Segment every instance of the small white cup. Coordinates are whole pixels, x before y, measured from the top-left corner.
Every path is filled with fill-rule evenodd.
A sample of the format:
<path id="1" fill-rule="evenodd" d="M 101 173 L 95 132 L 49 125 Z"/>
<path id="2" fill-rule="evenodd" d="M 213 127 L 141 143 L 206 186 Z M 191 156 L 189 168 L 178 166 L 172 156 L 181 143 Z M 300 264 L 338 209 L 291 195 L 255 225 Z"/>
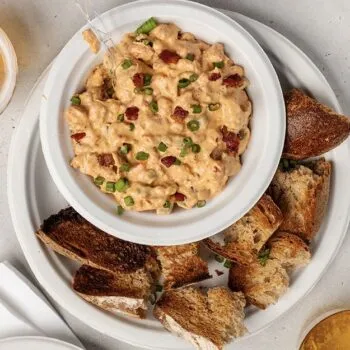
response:
<path id="1" fill-rule="evenodd" d="M 0 28 L 0 54 L 4 63 L 5 73 L 4 81 L 0 84 L 0 114 L 2 113 L 10 101 L 14 91 L 18 70 L 17 57 L 11 42 L 5 32 Z"/>

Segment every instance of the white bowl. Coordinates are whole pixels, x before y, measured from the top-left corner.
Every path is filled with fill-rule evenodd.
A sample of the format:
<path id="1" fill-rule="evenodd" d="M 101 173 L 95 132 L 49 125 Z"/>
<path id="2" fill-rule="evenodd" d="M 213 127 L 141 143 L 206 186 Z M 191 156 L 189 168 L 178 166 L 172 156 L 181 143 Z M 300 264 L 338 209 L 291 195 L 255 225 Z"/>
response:
<path id="1" fill-rule="evenodd" d="M 243 166 L 238 175 L 230 180 L 224 190 L 203 208 L 196 208 L 189 210 L 179 210 L 167 216 L 160 216 L 150 212 L 126 212 L 122 217 L 116 216 L 116 204 L 111 197 L 100 192 L 89 177 L 81 174 L 70 166 L 70 161 L 73 155 L 69 130 L 64 118 L 64 110 L 70 105 L 70 97 L 83 86 L 84 81 L 91 69 L 102 60 L 103 54 L 95 55 L 90 52 L 81 35 L 82 30 L 78 31 L 64 48 L 55 61 L 45 87 L 41 106 L 40 127 L 41 140 L 45 159 L 52 177 L 63 196 L 85 218 L 104 231 L 126 240 L 144 244 L 163 245 L 171 245 L 197 241 L 221 231 L 244 215 L 257 201 L 267 188 L 278 165 L 283 146 L 285 131 L 285 111 L 283 97 L 277 76 L 268 58 L 259 45 L 243 28 L 230 18 L 215 10 L 200 4 L 186 1 L 157 0 L 133 2 L 108 11 L 101 16 L 106 30 L 113 31 L 113 38 L 117 43 L 124 33 L 135 30 L 140 23 L 154 15 L 161 22 L 175 22 L 182 30 L 194 33 L 197 37 L 211 43 L 220 42 L 224 44 L 226 51 L 235 62 L 244 66 L 247 77 L 251 83 L 248 89 L 248 93 L 253 103 L 252 134 L 249 146 L 243 157 Z"/>

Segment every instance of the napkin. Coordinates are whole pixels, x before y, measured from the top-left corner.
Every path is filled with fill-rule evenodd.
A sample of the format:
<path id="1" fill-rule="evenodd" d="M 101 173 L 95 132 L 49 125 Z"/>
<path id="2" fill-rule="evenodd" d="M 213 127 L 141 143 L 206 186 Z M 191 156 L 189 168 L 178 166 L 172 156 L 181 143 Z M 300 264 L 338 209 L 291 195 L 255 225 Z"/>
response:
<path id="1" fill-rule="evenodd" d="M 37 336 L 45 336 L 62 340 L 83 348 L 82 344 L 59 315 L 56 312 L 41 292 L 27 279 L 11 265 L 7 262 L 2 262 L 0 266 L 0 339 L 16 336 L 26 336 L 30 335 Z"/>

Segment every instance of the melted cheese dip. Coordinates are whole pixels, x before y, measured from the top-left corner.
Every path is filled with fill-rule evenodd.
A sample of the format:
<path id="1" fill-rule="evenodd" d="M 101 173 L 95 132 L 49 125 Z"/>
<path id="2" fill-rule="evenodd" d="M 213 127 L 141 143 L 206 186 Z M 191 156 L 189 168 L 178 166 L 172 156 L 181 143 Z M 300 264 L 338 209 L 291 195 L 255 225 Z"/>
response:
<path id="1" fill-rule="evenodd" d="M 175 24 L 160 24 L 147 35 L 128 33 L 112 52 L 106 55 L 103 63 L 95 68 L 87 80 L 85 92 L 73 97 L 72 104 L 66 112 L 75 154 L 71 166 L 92 177 L 103 192 L 111 193 L 124 209 L 139 211 L 156 210 L 158 214 L 170 213 L 175 203 L 184 208 L 204 205 L 206 201 L 219 194 L 224 188 L 229 177 L 237 174 L 241 166 L 240 157 L 247 147 L 250 133 L 248 125 L 251 114 L 251 104 L 245 90 L 248 82 L 244 77 L 244 69 L 235 63 L 225 54 L 223 45 L 218 43 L 211 45 L 197 39 L 191 33 L 182 33 Z"/>

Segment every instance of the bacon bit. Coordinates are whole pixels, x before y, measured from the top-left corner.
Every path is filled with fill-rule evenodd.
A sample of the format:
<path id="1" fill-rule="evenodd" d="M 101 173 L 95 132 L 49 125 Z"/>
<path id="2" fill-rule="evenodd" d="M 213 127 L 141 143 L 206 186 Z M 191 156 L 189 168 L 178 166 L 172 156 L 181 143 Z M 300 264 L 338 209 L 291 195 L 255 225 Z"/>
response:
<path id="1" fill-rule="evenodd" d="M 128 107 L 125 112 L 126 118 L 129 120 L 137 120 L 138 118 L 139 108 L 134 106 L 132 107 Z"/>
<path id="2" fill-rule="evenodd" d="M 144 85 L 144 77 L 145 77 L 144 73 L 138 73 L 134 74 L 134 75 L 132 79 L 134 84 L 136 88 L 142 88 Z"/>
<path id="3" fill-rule="evenodd" d="M 186 197 L 184 194 L 177 192 L 173 195 L 173 197 L 175 200 L 176 201 L 183 201 L 187 198 Z"/>
<path id="4" fill-rule="evenodd" d="M 71 135 L 72 140 L 73 138 L 78 144 L 86 135 L 86 133 L 84 132 L 80 132 L 82 133 L 78 133 Z"/>
<path id="5" fill-rule="evenodd" d="M 225 272 L 215 269 L 216 274 L 219 276 L 223 275 L 224 273 Z"/>
<path id="6" fill-rule="evenodd" d="M 106 167 L 113 166 L 115 163 L 114 159 L 112 154 L 108 153 L 104 153 L 106 154 L 99 154 L 97 155 L 98 163 L 102 166 Z"/>
<path id="7" fill-rule="evenodd" d="M 235 74 L 228 76 L 223 79 L 223 84 L 229 87 L 233 87 L 236 88 L 240 87 L 243 83 L 243 79 L 240 75 L 236 74 Z"/>
<path id="8" fill-rule="evenodd" d="M 176 162 L 176 157 L 172 156 L 166 156 L 161 159 L 161 163 L 167 167 L 168 168 Z"/>
<path id="9" fill-rule="evenodd" d="M 215 81 L 221 78 L 221 74 L 219 73 L 212 73 L 209 77 L 209 81 Z"/>
<path id="10" fill-rule="evenodd" d="M 175 52 L 173 52 L 168 50 L 164 50 L 159 54 L 159 58 L 164 62 L 167 64 L 171 64 L 172 63 L 176 64 L 179 60 L 181 57 Z"/>
<path id="11" fill-rule="evenodd" d="M 225 126 L 224 125 L 221 129 L 221 131 L 223 135 L 223 142 L 225 142 L 226 143 L 227 151 L 234 154 L 237 153 L 239 147 L 240 141 L 237 135 L 233 132 L 228 131 L 227 127 Z"/>

